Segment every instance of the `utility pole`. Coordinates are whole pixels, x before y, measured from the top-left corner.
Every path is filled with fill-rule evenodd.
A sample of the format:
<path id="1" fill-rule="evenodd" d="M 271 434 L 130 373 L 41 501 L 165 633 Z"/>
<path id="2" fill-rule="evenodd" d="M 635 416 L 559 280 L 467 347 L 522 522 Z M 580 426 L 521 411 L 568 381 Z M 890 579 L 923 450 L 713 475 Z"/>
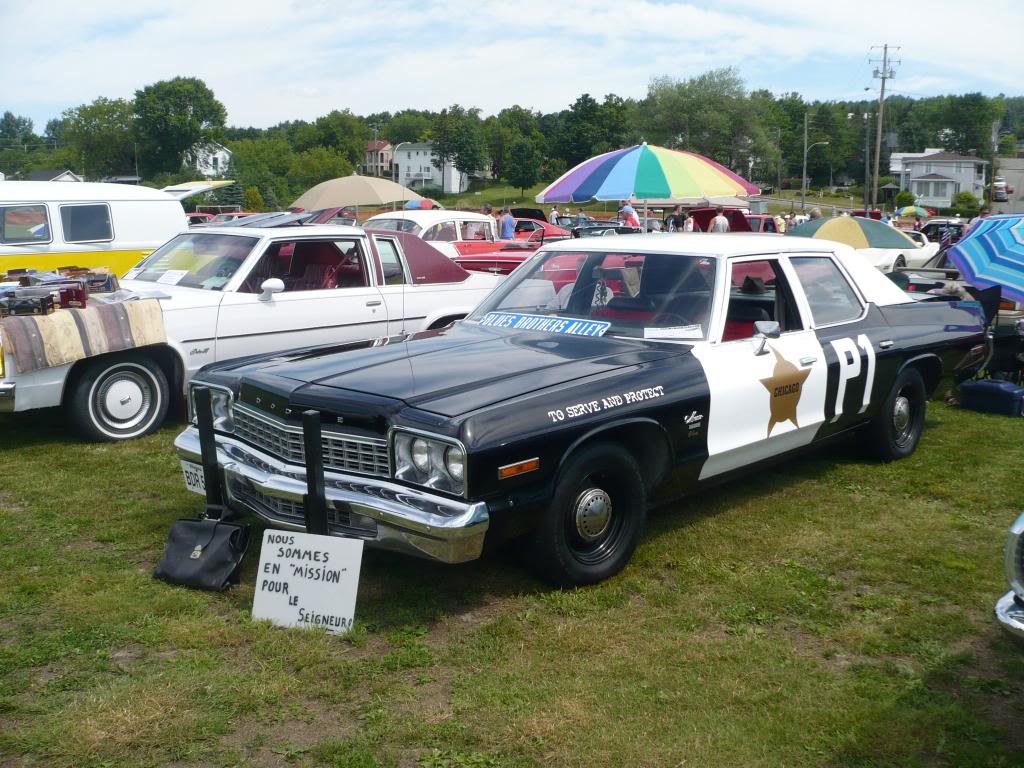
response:
<path id="1" fill-rule="evenodd" d="M 819 145 L 827 146 L 830 141 L 820 141 L 808 146 L 808 114 L 805 110 L 804 129 L 804 143 L 801 187 L 801 212 L 806 210 L 807 169 L 807 158 L 809 149 Z"/>
<path id="2" fill-rule="evenodd" d="M 865 156 L 864 183 L 864 202 L 865 216 L 867 216 L 867 212 L 869 208 L 869 189 L 871 176 L 870 171 L 870 112 L 863 112 L 865 144 L 864 148 Z"/>
<path id="3" fill-rule="evenodd" d="M 884 111 L 884 104 L 886 80 L 894 77 L 893 63 L 889 55 L 889 45 L 885 44 L 881 47 L 884 52 L 880 63 L 877 59 L 868 60 L 873 63 L 881 65 L 875 68 L 873 76 L 881 81 L 877 118 L 873 184 L 872 189 L 872 208 L 877 207 L 880 156 L 881 152 L 881 142 Z M 880 46 L 873 46 L 872 51 L 877 50 Z M 900 50 L 899 46 L 894 46 L 894 50 Z M 902 62 L 897 60 L 894 64 L 898 65 Z"/>

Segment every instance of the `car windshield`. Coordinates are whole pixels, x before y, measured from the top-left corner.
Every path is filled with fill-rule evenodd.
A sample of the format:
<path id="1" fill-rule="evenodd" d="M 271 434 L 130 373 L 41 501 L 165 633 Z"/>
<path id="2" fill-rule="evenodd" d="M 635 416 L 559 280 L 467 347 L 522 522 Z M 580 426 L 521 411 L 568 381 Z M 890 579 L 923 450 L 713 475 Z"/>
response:
<path id="1" fill-rule="evenodd" d="M 132 279 L 168 285 L 174 285 L 211 290 L 221 290 L 233 276 L 251 252 L 259 238 L 195 232 L 179 235 L 155 251 L 125 275 L 125 279 Z"/>
<path id="2" fill-rule="evenodd" d="M 715 259 L 677 254 L 645 254 L 622 251 L 582 252 L 552 250 L 539 252 L 521 267 L 470 315 L 469 320 L 486 325 L 584 335 L 612 335 L 665 340 L 697 340 L 706 338 L 717 265 Z"/>
<path id="3" fill-rule="evenodd" d="M 367 222 L 365 226 L 376 229 L 397 231 L 409 233 L 418 236 L 423 229 L 412 220 L 406 219 L 397 219 L 376 219 Z"/>

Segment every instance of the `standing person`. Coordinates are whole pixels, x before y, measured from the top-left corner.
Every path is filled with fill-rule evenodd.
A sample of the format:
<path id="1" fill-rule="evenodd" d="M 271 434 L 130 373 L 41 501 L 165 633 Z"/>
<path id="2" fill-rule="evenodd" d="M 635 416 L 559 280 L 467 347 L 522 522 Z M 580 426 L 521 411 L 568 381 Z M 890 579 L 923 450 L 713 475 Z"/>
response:
<path id="1" fill-rule="evenodd" d="M 775 225 L 777 233 L 782 234 L 786 234 L 786 223 L 783 217 L 779 214 L 775 214 L 773 218 Z"/>
<path id="2" fill-rule="evenodd" d="M 716 215 L 709 224 L 708 232 L 723 233 L 728 233 L 731 229 L 728 219 L 724 215 L 724 210 L 722 206 L 716 206 Z"/>
<path id="3" fill-rule="evenodd" d="M 913 227 L 914 231 L 920 232 L 923 226 L 922 221 L 920 216 L 915 216 L 915 219 Z"/>
<path id="4" fill-rule="evenodd" d="M 667 232 L 681 232 L 685 230 L 686 216 L 683 214 L 681 205 L 675 205 L 666 220 Z"/>
<path id="5" fill-rule="evenodd" d="M 978 215 L 970 220 L 966 231 L 968 232 L 980 221 L 990 215 L 990 211 L 988 207 L 982 207 Z"/>
<path id="6" fill-rule="evenodd" d="M 586 222 L 586 215 L 582 207 L 578 209 L 576 217 L 575 226 L 580 227 L 585 226 Z"/>
<path id="7" fill-rule="evenodd" d="M 559 212 L 557 206 L 553 206 L 549 214 L 549 223 L 553 224 L 558 226 L 558 222 Z"/>
<path id="8" fill-rule="evenodd" d="M 625 201 L 620 211 L 624 225 L 640 228 L 640 221 L 635 211 L 629 202 Z"/>
<path id="9" fill-rule="evenodd" d="M 515 235 L 515 220 L 507 207 L 502 209 L 501 224 L 501 240 L 513 240 Z"/>

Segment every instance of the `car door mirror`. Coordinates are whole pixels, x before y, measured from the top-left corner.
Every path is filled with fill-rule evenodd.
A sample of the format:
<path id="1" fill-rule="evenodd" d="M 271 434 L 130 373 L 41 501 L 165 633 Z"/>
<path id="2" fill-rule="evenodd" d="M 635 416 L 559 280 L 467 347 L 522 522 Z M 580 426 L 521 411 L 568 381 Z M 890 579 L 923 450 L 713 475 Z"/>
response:
<path id="1" fill-rule="evenodd" d="M 776 321 L 763 320 L 754 322 L 754 326 L 755 334 L 753 338 L 755 346 L 755 355 L 762 355 L 767 353 L 766 345 L 768 339 L 776 339 L 780 337 L 781 333 L 781 325 Z"/>
<path id="2" fill-rule="evenodd" d="M 261 283 L 261 289 L 262 293 L 258 296 L 260 301 L 270 301 L 274 294 L 282 292 L 286 289 L 284 283 L 280 278 L 270 278 Z"/>

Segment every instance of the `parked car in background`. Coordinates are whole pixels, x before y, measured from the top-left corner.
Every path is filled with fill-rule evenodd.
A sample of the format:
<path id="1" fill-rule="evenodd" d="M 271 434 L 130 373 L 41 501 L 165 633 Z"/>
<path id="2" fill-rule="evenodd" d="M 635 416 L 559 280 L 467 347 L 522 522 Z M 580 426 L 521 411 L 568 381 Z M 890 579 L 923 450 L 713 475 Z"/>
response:
<path id="1" fill-rule="evenodd" d="M 214 214 L 198 212 L 187 213 L 187 222 L 189 226 L 205 224 L 214 218 Z"/>
<path id="2" fill-rule="evenodd" d="M 1003 298 L 998 303 L 996 320 L 992 325 L 993 339 L 992 357 L 986 365 L 987 370 L 996 375 L 1024 383 L 1024 309 L 1024 305 L 1009 298 Z M 893 279 L 909 293 L 916 295 L 936 295 L 956 298 L 962 296 L 968 284 L 961 279 L 959 270 L 949 257 L 948 248 L 943 248 L 922 266 L 897 269 Z"/>
<path id="3" fill-rule="evenodd" d="M 120 276 L 143 257 L 189 225 L 179 199 L 163 191 L 146 187 L 113 183 L 8 181 L 0 181 L 0 274 L 16 269 L 52 270 L 63 266 L 106 267 Z"/>
<path id="4" fill-rule="evenodd" d="M 965 234 L 968 224 L 966 220 L 958 218 L 932 218 L 925 223 L 921 230 L 930 242 L 938 243 L 940 247 L 950 245 L 958 241 Z"/>
<path id="5" fill-rule="evenodd" d="M 515 224 L 515 239 L 520 240 L 547 242 L 555 240 L 566 239 L 570 237 L 570 231 L 545 221 L 528 218 L 517 218 Z"/>
<path id="6" fill-rule="evenodd" d="M 142 298 L 158 298 L 167 342 L 114 353 L 89 355 L 70 364 L 19 373 L 10 354 L 0 367 L 0 409 L 19 412 L 43 407 L 64 406 L 69 419 L 88 437 L 97 440 L 120 440 L 141 436 L 161 425 L 171 400 L 199 368 L 211 362 L 317 344 L 335 344 L 441 327 L 469 313 L 501 279 L 491 275 L 468 273 L 421 239 L 399 232 L 319 225 L 297 228 L 194 228 L 172 239 L 126 273 L 120 286 Z M 90 310 L 57 310 L 64 314 Z"/>
<path id="7" fill-rule="evenodd" d="M 234 221 L 241 218 L 252 216 L 257 214 L 259 212 L 244 211 L 221 212 L 213 216 L 209 223 L 214 224 L 222 224 Z"/>
<path id="8" fill-rule="evenodd" d="M 595 226 L 607 223 L 589 215 L 585 215 L 582 220 L 576 215 L 558 217 L 557 226 L 570 231 L 581 226 Z"/>
<path id="9" fill-rule="evenodd" d="M 649 501 L 671 497 L 729 477 L 749 476 L 757 463 L 855 431 L 866 454 L 887 461 L 912 455 L 925 427 L 927 399 L 945 381 L 972 375 L 984 359 L 984 328 L 977 304 L 914 301 L 843 244 L 756 235 L 644 235 L 549 243 L 466 318 L 446 329 L 328 349 L 311 348 L 209 366 L 191 383 L 190 398 L 216 398 L 217 422 L 205 416 L 175 439 L 189 490 L 205 493 L 204 472 L 234 511 L 256 514 L 273 526 L 302 531 L 309 515 L 326 509 L 328 533 L 451 564 L 476 559 L 488 544 L 521 536 L 529 561 L 544 578 L 561 586 L 605 580 L 626 566 L 641 535 Z M 306 441 L 324 445 L 315 459 L 289 447 Z M 199 431 L 210 436 L 204 450 Z"/>
<path id="10" fill-rule="evenodd" d="M 750 232 L 752 229 L 744 209 L 727 207 L 723 209 L 723 214 L 729 222 L 731 232 Z M 701 207 L 692 209 L 688 212 L 690 217 L 694 222 L 694 227 L 702 232 L 707 232 L 711 222 L 717 214 L 717 207 Z"/>
<path id="11" fill-rule="evenodd" d="M 751 214 L 747 213 L 745 216 L 751 231 L 761 233 L 778 233 L 774 215 L 767 214 Z"/>
<path id="12" fill-rule="evenodd" d="M 491 253 L 499 249 L 502 241 L 499 239 L 494 218 L 480 213 L 452 210 L 409 210 L 381 213 L 370 218 L 363 224 L 368 227 L 405 232 L 431 243 L 439 250 L 451 258 Z"/>
<path id="13" fill-rule="evenodd" d="M 919 250 L 911 253 L 907 258 L 906 266 L 916 267 L 922 266 L 928 261 L 933 258 L 939 249 L 939 243 L 930 241 L 924 232 L 910 229 L 900 230 L 918 246 Z"/>
<path id="14" fill-rule="evenodd" d="M 1004 570 L 1009 590 L 996 604 L 995 612 L 998 621 L 1006 630 L 1024 640 L 1024 514 L 1022 514 L 1011 527 L 1006 541 L 1004 553 Z"/>

